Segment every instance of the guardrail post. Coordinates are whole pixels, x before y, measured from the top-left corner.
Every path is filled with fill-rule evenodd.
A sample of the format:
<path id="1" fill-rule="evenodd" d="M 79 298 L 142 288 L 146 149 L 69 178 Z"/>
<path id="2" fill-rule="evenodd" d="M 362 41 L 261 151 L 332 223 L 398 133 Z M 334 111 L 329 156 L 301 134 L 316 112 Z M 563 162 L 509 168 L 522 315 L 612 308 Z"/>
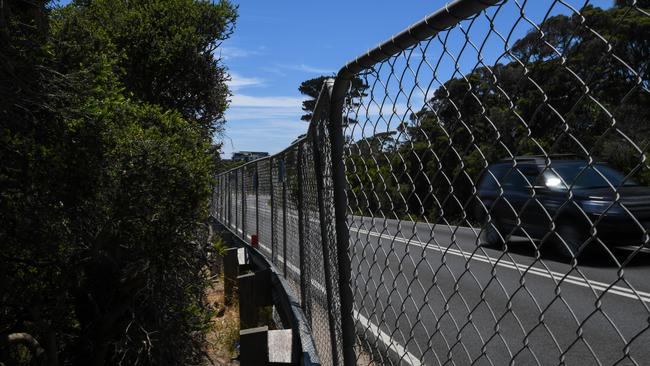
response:
<path id="1" fill-rule="evenodd" d="M 260 323 L 259 308 L 273 304 L 271 289 L 271 271 L 268 268 L 250 272 L 237 276 L 239 288 L 239 298 L 240 328 L 243 329 L 256 327 Z"/>
<path id="2" fill-rule="evenodd" d="M 305 241 L 305 231 L 304 226 L 305 224 L 303 216 L 305 211 L 303 207 L 304 202 L 303 197 L 303 147 L 304 145 L 301 141 L 298 145 L 298 150 L 296 163 L 298 195 L 297 200 L 298 222 L 298 234 L 299 238 L 298 242 L 300 261 L 299 259 L 300 275 L 301 307 L 306 314 L 308 312 L 307 299 L 309 299 L 308 292 L 308 271 L 306 270 Z M 309 315 L 308 318 L 312 318 Z"/>
<path id="3" fill-rule="evenodd" d="M 237 252 L 237 248 L 230 248 L 226 250 L 223 262 L 224 268 L 224 302 L 226 306 L 232 305 L 234 297 L 234 286 L 238 276 L 239 268 Z M 233 240 L 227 236 L 231 235 L 225 231 L 219 234 L 230 244 Z"/>
<path id="4" fill-rule="evenodd" d="M 242 327 L 240 333 L 240 361 L 242 366 L 248 366 L 267 365 L 269 360 L 268 337 L 268 329 L 267 325 L 262 327 L 251 328 L 247 329 Z"/>
<path id="5" fill-rule="evenodd" d="M 291 329 L 269 330 L 267 326 L 255 327 L 257 328 L 243 329 L 240 332 L 240 361 L 242 366 L 279 365 L 294 365 L 299 363 L 293 362 L 293 356 L 294 351 L 292 347 L 294 342 Z"/>

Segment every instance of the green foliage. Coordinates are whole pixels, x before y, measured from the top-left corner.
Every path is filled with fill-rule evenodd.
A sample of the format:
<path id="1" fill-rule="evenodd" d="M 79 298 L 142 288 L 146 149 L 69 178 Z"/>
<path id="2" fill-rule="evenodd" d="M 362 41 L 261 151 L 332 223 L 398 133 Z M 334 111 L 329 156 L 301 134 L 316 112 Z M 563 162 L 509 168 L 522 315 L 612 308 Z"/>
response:
<path id="1" fill-rule="evenodd" d="M 185 118 L 195 121 L 208 134 L 221 130 L 228 96 L 225 68 L 214 55 L 218 45 L 232 33 L 237 10 L 227 1 L 215 3 L 205 1 L 183 0 L 147 0 L 125 1 L 100 0 L 90 2 L 78 1 L 60 11 L 55 17 L 55 44 L 63 65 L 73 69 L 80 65 L 96 64 L 97 58 L 108 57 L 113 63 L 113 71 L 127 91 L 140 100 L 178 111 Z"/>
<path id="2" fill-rule="evenodd" d="M 218 256 L 223 257 L 225 254 L 228 248 L 227 244 L 226 244 L 221 236 L 216 235 L 213 240 L 212 245 L 213 249 Z"/>
<path id="3" fill-rule="evenodd" d="M 309 122 L 311 121 L 316 104 L 321 90 L 326 80 L 334 78 L 330 76 L 320 76 L 302 82 L 298 89 L 300 93 L 310 98 L 302 102 L 302 110 L 307 113 L 301 116 L 301 120 Z M 369 86 L 359 76 L 352 79 L 350 86 L 350 90 L 349 94 L 352 98 L 347 102 L 348 106 L 354 106 L 357 100 L 366 95 L 365 92 Z M 350 121 L 347 123 L 354 123 L 357 121 Z"/>
<path id="4" fill-rule="evenodd" d="M 326 80 L 330 78 L 329 76 L 319 76 L 319 77 L 307 80 L 302 82 L 298 89 L 300 93 L 310 98 L 302 102 L 302 110 L 307 113 L 301 116 L 301 120 L 309 122 L 312 118 L 312 114 L 315 108 L 317 99 L 322 88 L 323 84 Z"/>
<path id="5" fill-rule="evenodd" d="M 3 4 L 0 27 L 0 138 L 1 142 L 0 193 L 0 335 L 17 332 L 31 333 L 44 348 L 48 364 L 191 364 L 202 363 L 204 340 L 210 313 L 205 304 L 207 254 L 211 245 L 204 227 L 215 165 L 210 142 L 225 108 L 228 92 L 223 79 L 224 67 L 211 55 L 218 42 L 230 34 L 236 10 L 228 1 L 215 4 L 199 1 L 78 1 L 62 9 L 48 10 L 44 3 L 15 0 Z M 0 351 L 0 361 L 11 362 L 11 352 Z"/>
<path id="6" fill-rule="evenodd" d="M 650 185 L 647 149 L 650 145 L 650 95 L 647 90 L 650 79 L 650 20 L 645 14 L 620 5 L 606 10 L 590 6 L 581 9 L 581 15 L 555 15 L 513 44 L 509 61 L 489 67 L 478 67 L 468 74 L 447 81 L 435 91 L 425 107 L 402 123 L 397 131 L 380 133 L 352 143 L 346 166 L 351 193 L 348 198 L 353 211 L 396 218 L 404 217 L 443 223 L 475 223 L 471 210 L 476 182 L 489 163 L 516 155 L 571 153 L 606 161 L 644 185 Z M 586 97 L 583 82 L 588 85 L 589 93 Z M 647 2 L 637 2 L 636 7 L 644 7 Z M 585 18 L 590 28 L 584 26 Z"/>

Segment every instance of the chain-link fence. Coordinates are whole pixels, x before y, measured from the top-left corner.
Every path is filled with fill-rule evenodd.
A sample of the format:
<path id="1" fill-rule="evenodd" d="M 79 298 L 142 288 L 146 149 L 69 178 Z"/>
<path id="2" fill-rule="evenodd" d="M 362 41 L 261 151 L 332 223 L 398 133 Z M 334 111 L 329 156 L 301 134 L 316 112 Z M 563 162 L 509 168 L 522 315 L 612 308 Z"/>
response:
<path id="1" fill-rule="evenodd" d="M 302 308 L 310 324 L 320 359 L 325 364 L 342 364 L 342 340 L 338 268 L 336 256 L 336 241 L 333 223 L 328 220 L 333 217 L 331 164 L 326 119 L 314 119 L 307 136 L 299 140 L 281 153 L 251 162 L 218 176 L 212 208 L 212 215 L 225 224 L 245 240 L 256 246 L 284 275 L 289 285 L 301 302 Z M 320 101 L 317 116 L 325 116 L 325 97 Z"/>
<path id="2" fill-rule="evenodd" d="M 324 364 L 487 365 L 517 364 L 554 365 L 644 365 L 650 361 L 650 169 L 648 146 L 650 142 L 650 1 L 469 1 L 455 1 L 342 68 L 333 84 L 322 92 L 307 136 L 283 152 L 218 176 L 214 209 L 219 219 L 250 235 L 258 233 L 262 249 L 286 275 L 303 304 Z"/>

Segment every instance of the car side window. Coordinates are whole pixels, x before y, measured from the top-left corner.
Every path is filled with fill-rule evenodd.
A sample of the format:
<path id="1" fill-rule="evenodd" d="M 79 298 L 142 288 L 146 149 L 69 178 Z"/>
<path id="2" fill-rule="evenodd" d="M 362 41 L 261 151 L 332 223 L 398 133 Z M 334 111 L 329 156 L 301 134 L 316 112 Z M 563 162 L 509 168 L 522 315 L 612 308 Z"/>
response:
<path id="1" fill-rule="evenodd" d="M 499 182 L 502 182 L 504 174 L 508 171 L 509 167 L 501 165 L 502 166 L 495 166 L 489 167 L 487 171 L 486 170 L 484 174 L 479 187 L 480 190 L 492 191 L 496 191 L 499 187 Z"/>
<path id="2" fill-rule="evenodd" d="M 504 180 L 503 185 L 505 189 L 510 190 L 523 191 L 528 192 L 530 188 L 534 183 L 538 175 L 538 171 L 535 167 L 527 166 L 521 166 L 512 169 L 508 172 Z"/>

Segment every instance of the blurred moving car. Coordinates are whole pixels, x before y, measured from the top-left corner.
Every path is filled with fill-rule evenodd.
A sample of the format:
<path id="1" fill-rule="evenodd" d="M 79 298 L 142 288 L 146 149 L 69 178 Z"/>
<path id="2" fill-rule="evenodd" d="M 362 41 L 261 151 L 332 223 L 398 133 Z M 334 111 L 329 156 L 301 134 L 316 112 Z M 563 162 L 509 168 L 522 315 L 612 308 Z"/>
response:
<path id="1" fill-rule="evenodd" d="M 650 231 L 650 187 L 641 186 L 605 163 L 591 163 L 573 156 L 522 156 L 492 164 L 486 169 L 479 181 L 477 197 L 478 201 L 474 208 L 476 217 L 485 224 L 482 236 L 483 243 L 493 246 L 503 246 L 508 235 L 518 235 L 554 243 L 561 254 L 568 258 L 576 257 L 584 248 L 601 245 L 612 246 L 648 244 L 648 235 Z"/>

